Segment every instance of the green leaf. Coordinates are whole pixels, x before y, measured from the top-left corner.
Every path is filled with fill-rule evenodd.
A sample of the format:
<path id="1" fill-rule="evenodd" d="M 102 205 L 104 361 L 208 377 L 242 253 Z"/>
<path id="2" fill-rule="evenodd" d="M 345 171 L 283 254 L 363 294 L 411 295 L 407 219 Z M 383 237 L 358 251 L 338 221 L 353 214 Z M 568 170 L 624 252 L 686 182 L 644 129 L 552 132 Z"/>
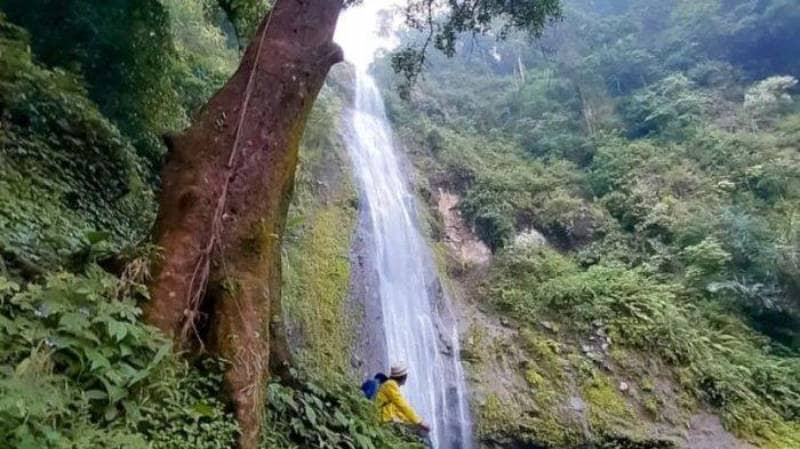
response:
<path id="1" fill-rule="evenodd" d="M 105 400 L 109 397 L 108 396 L 105 391 L 100 390 L 93 389 L 89 390 L 84 391 L 84 396 L 90 400 Z"/>
<path id="2" fill-rule="evenodd" d="M 206 403 L 202 402 L 198 402 L 193 406 L 191 410 L 193 415 L 210 418 L 214 417 L 215 413 L 215 409 L 211 406 Z"/>
<path id="3" fill-rule="evenodd" d="M 109 335 L 113 338 L 118 342 L 122 341 L 126 337 L 128 333 L 128 324 L 126 323 L 114 320 L 110 320 L 106 322 Z"/>
<path id="4" fill-rule="evenodd" d="M 89 322 L 82 314 L 73 312 L 63 314 L 59 320 L 59 327 L 72 334 L 82 336 L 85 329 L 89 327 Z"/>
<path id="5" fill-rule="evenodd" d="M 92 231 L 85 234 L 86 239 L 91 245 L 95 245 L 99 243 L 110 239 L 111 235 L 108 231 Z"/>
<path id="6" fill-rule="evenodd" d="M 111 368 L 111 364 L 109 360 L 99 352 L 93 349 L 86 349 L 85 354 L 90 363 L 90 368 L 92 371 L 107 370 Z"/>
<path id="7" fill-rule="evenodd" d="M 312 425 L 316 426 L 317 424 L 317 415 L 313 408 L 307 405 L 305 408 L 305 415 Z"/>
<path id="8" fill-rule="evenodd" d="M 104 412 L 104 417 L 106 421 L 111 421 L 115 419 L 118 415 L 118 410 L 115 405 L 111 405 L 107 407 L 106 408 Z"/>

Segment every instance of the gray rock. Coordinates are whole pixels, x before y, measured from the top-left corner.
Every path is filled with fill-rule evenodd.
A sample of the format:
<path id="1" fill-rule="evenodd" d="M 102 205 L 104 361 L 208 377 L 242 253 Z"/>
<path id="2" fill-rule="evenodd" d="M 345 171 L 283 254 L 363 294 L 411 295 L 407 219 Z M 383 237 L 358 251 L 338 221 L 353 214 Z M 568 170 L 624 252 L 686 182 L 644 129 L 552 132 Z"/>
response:
<path id="1" fill-rule="evenodd" d="M 581 412 L 585 410 L 586 406 L 585 402 L 583 401 L 581 397 L 577 396 L 573 396 L 569 398 L 569 405 L 571 409 L 577 412 Z"/>

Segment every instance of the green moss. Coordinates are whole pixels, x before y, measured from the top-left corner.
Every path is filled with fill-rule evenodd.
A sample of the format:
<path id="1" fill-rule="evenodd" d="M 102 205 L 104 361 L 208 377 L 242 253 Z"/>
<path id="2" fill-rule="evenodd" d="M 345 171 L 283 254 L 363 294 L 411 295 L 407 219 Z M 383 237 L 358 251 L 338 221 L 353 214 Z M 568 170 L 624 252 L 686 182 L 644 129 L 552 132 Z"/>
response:
<path id="1" fill-rule="evenodd" d="M 525 357 L 519 364 L 518 375 L 525 384 L 516 387 L 512 397 L 505 398 L 496 393 L 488 393 L 478 408 L 476 419 L 478 436 L 488 440 L 505 442 L 511 444 L 530 445 L 548 447 L 570 447 L 581 442 L 582 431 L 563 407 L 569 400 L 568 374 L 560 345 L 556 341 L 532 331 L 524 330 L 514 341 L 516 347 L 507 340 L 496 338 L 483 345 L 481 353 L 487 360 L 496 357 L 505 363 L 519 356 L 515 349 L 522 349 Z M 486 340 L 481 328 L 472 329 L 470 341 L 481 342 Z"/>
<path id="2" fill-rule="evenodd" d="M 483 403 L 478 408 L 477 434 L 480 436 L 486 436 L 500 433 L 501 434 L 506 432 L 510 423 L 514 422 L 514 406 L 503 402 L 497 395 L 492 393 L 488 395 Z"/>
<path id="3" fill-rule="evenodd" d="M 345 305 L 349 293 L 350 269 L 348 255 L 354 222 L 354 211 L 343 208 L 341 204 L 334 204 L 318 211 L 312 220 L 306 233 L 297 246 L 290 249 L 288 254 L 285 311 L 293 322 L 299 324 L 304 340 L 304 354 L 311 369 L 315 368 L 332 373 L 348 370 L 350 349 L 353 343 L 353 327 L 355 319 L 346 312 Z"/>
<path id="4" fill-rule="evenodd" d="M 792 449 L 800 447 L 800 424 L 793 422 L 788 422 L 781 420 L 772 423 L 763 445 L 763 449 Z"/>
<path id="5" fill-rule="evenodd" d="M 580 441 L 579 431 L 573 426 L 561 421 L 555 407 L 536 410 L 525 410 L 516 402 L 505 401 L 495 394 L 489 394 L 483 403 L 478 407 L 477 426 L 477 436 L 486 440 L 510 443 L 531 444 L 536 446 L 553 447 L 570 447 Z"/>
<path id="6" fill-rule="evenodd" d="M 654 392 L 655 390 L 655 383 L 653 379 L 649 376 L 644 375 L 640 381 L 640 386 L 643 392 Z"/>
<path id="7" fill-rule="evenodd" d="M 644 409 L 649 413 L 651 417 L 656 418 L 660 418 L 660 411 L 663 404 L 661 402 L 656 396 L 647 396 L 642 402 Z"/>
<path id="8" fill-rule="evenodd" d="M 528 424 L 530 432 L 529 440 L 533 443 L 543 445 L 547 447 L 571 447 L 580 442 L 582 437 L 579 430 L 573 426 L 565 425 L 557 419 L 545 412 L 541 417 L 531 418 Z"/>
<path id="9" fill-rule="evenodd" d="M 546 372 L 551 380 L 555 380 L 562 381 L 564 376 L 564 366 L 560 355 L 562 351 L 561 346 L 558 342 L 550 338 L 535 332 L 527 328 L 523 328 L 520 332 L 520 336 L 523 348 L 530 357 L 533 362 L 544 372 Z"/>
<path id="10" fill-rule="evenodd" d="M 532 388 L 537 389 L 542 387 L 545 381 L 544 377 L 540 374 L 534 369 L 527 369 L 524 373 L 525 380 Z"/>
<path id="11" fill-rule="evenodd" d="M 588 405 L 589 420 L 595 434 L 613 434 L 630 430 L 638 430 L 636 425 L 638 420 L 627 401 L 612 383 L 611 379 L 604 375 L 595 371 L 592 376 L 584 381 L 582 387 L 583 396 Z"/>
<path id="12" fill-rule="evenodd" d="M 484 341 L 486 337 L 484 327 L 474 323 L 469 329 L 462 344 L 461 359 L 474 363 L 479 363 L 486 359 L 486 351 L 484 347 Z"/>
<path id="13" fill-rule="evenodd" d="M 789 421 L 769 410 L 762 408 L 758 403 L 743 403 L 730 404 L 722 411 L 721 416 L 723 423 L 734 431 L 738 436 L 757 443 L 761 447 L 768 449 L 792 449 L 800 447 L 800 423 Z"/>
<path id="14" fill-rule="evenodd" d="M 285 253 L 283 270 L 284 292 L 283 302 L 285 316 L 292 332 L 301 343 L 296 351 L 302 366 L 307 370 L 323 375 L 337 375 L 350 372 L 350 358 L 355 336 L 354 329 L 360 318 L 357 310 L 348 310 L 350 279 L 350 267 L 349 254 L 357 212 L 353 205 L 354 190 L 347 166 L 344 147 L 336 132 L 340 106 L 325 90 L 311 113 L 300 151 L 301 162 L 297 175 L 295 191 L 287 221 L 287 235 L 283 245 Z"/>

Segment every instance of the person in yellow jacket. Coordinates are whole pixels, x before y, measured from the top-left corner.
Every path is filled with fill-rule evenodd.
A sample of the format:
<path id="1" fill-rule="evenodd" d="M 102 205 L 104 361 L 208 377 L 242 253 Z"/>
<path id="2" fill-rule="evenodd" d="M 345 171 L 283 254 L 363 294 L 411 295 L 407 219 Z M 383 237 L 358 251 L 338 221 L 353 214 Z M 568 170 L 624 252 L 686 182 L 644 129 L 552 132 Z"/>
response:
<path id="1" fill-rule="evenodd" d="M 400 387 L 405 384 L 408 376 L 408 371 L 404 363 L 396 363 L 390 370 L 389 379 L 381 385 L 375 399 L 379 409 L 379 417 L 382 422 L 387 423 L 399 423 L 415 429 L 413 430 L 421 430 L 425 433 L 430 432 L 430 428 L 414 410 L 403 396 Z"/>

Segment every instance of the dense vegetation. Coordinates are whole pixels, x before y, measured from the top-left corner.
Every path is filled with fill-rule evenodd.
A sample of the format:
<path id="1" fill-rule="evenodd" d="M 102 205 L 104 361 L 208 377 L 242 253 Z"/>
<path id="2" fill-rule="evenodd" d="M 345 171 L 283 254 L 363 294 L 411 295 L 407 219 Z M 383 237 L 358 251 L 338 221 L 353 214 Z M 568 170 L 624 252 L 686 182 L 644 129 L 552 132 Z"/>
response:
<path id="1" fill-rule="evenodd" d="M 156 251 L 144 243 L 155 213 L 156 172 L 164 151 L 159 134 L 181 127 L 233 71 L 239 56 L 236 37 L 223 31 L 231 28 L 215 3 L 190 0 L 170 0 L 162 2 L 3 2 L 0 17 L 0 278 L 0 440 L 8 448 L 228 448 L 234 446 L 239 430 L 221 386 L 225 362 L 203 355 L 187 359 L 173 352 L 171 342 L 142 322 L 140 304 L 147 299 L 148 260 Z M 270 384 L 263 448 L 337 447 L 360 448 L 417 447 L 407 439 L 377 425 L 371 406 L 362 399 L 351 378 L 340 375 L 342 364 L 323 363 L 332 349 L 318 346 L 321 332 L 308 329 L 312 354 L 299 359 L 294 385 Z M 306 233 L 302 217 L 315 215 L 314 173 L 332 159 L 325 151 L 335 143 L 336 94 L 328 93 L 314 112 L 306 138 L 299 177 L 288 268 L 294 268 L 297 241 Z M 321 212 L 308 245 L 317 248 L 318 232 L 343 229 L 324 220 L 328 215 L 352 227 L 352 208 L 346 181 L 340 196 L 346 207 Z M 341 253 L 347 254 L 348 233 L 329 249 L 321 247 L 321 265 L 332 259 L 334 272 L 341 271 Z M 288 306 L 308 308 L 309 296 L 294 292 L 303 286 L 290 280 Z M 346 285 L 320 286 L 340 301 L 348 280 L 346 264 L 342 275 Z M 244 8 L 238 28 L 252 27 Z M 316 324 L 311 319 L 296 326 L 305 328 Z M 327 313 L 336 314 L 335 303 Z"/>
<path id="2" fill-rule="evenodd" d="M 695 2 L 623 0 L 599 3 L 565 2 L 565 21 L 549 29 L 539 42 L 511 34 L 504 42 L 464 35 L 459 42 L 460 56 L 449 62 L 432 53 L 429 70 L 410 93 L 409 102 L 392 96 L 389 112 L 428 182 L 421 190 L 444 188 L 461 194 L 460 211 L 496 255 L 480 296 L 493 304 L 497 313 L 515 318 L 532 343 L 516 345 L 534 371 L 525 374 L 532 388 L 530 417 L 514 422 L 501 410 L 515 406 L 489 398 L 480 404 L 486 439 L 509 433 L 527 442 L 551 445 L 580 440 L 559 422 L 549 422 L 538 414 L 569 401 L 570 388 L 584 383 L 586 368 L 578 359 L 594 356 L 593 350 L 579 351 L 600 324 L 616 347 L 603 369 L 588 368 L 594 386 L 607 384 L 608 372 L 651 385 L 654 359 L 664 364 L 654 372 L 670 377 L 687 396 L 681 408 L 694 401 L 719 413 L 728 429 L 762 447 L 791 448 L 800 444 L 800 415 L 796 406 L 800 393 L 800 292 L 798 288 L 798 202 L 800 198 L 800 105 L 797 101 L 799 7 L 791 1 L 704 0 Z M 635 412 L 602 402 L 594 407 L 616 416 L 594 431 L 633 432 Z M 545 234 L 551 247 L 538 248 L 517 237 L 533 228 Z M 646 393 L 636 400 L 641 409 L 658 410 L 666 396 Z M 387 63 L 378 69 L 387 86 L 395 82 Z M 643 354 L 657 355 L 649 364 L 632 363 Z M 584 400 L 600 399 L 583 388 Z M 620 395 L 613 386 L 604 399 Z"/>
<path id="3" fill-rule="evenodd" d="M 461 194 L 462 215 L 496 254 L 475 295 L 515 328 L 513 343 L 504 342 L 478 325 L 466 336 L 465 353 L 475 371 L 507 356 L 507 375 L 520 375 L 525 385 L 512 402 L 500 394 L 481 396 L 475 405 L 478 435 L 486 441 L 568 447 L 591 440 L 603 447 L 670 447 L 643 431 L 652 423 L 682 426 L 696 411 L 708 409 L 720 415 L 727 429 L 765 449 L 800 447 L 800 159 L 800 106 L 796 100 L 800 70 L 800 10 L 793 0 L 624 0 L 566 3 L 563 23 L 554 24 L 536 43 L 501 26 L 504 41 L 458 33 L 486 31 L 493 17 L 514 14 L 536 35 L 547 17 L 558 12 L 557 1 L 543 1 L 543 9 L 508 11 L 510 3 L 477 0 L 458 3 L 437 34 L 405 36 L 410 49 L 421 49 L 429 35 L 453 60 L 429 50 L 426 71 L 404 101 L 390 88 L 390 113 L 429 184 L 421 187 L 426 198 L 438 186 Z M 140 305 L 147 299 L 148 259 L 158 252 L 144 243 L 154 216 L 163 133 L 180 129 L 231 74 L 267 3 L 258 0 L 3 0 L 0 17 L 0 443 L 10 448 L 228 448 L 239 432 L 221 385 L 225 362 L 206 356 L 182 357 L 158 331 L 142 323 Z M 348 356 L 355 336 L 352 317 L 345 314 L 350 277 L 348 253 L 357 210 L 338 130 L 343 90 L 325 89 L 308 123 L 286 237 L 284 275 L 286 315 L 298 358 L 295 384 L 270 383 L 263 448 L 395 448 L 415 445 L 375 423 L 369 405 L 354 392 Z M 409 49 L 379 66 L 385 84 L 406 82 L 391 75 L 391 63 L 413 77 L 423 65 L 422 53 Z M 563 408 L 576 396 L 588 404 L 588 431 L 564 419 Z M 517 237 L 534 228 L 547 236 L 549 246 L 537 246 Z M 414 2 L 409 7 L 424 16 L 430 1 Z M 637 394 L 619 391 L 623 377 Z"/>

